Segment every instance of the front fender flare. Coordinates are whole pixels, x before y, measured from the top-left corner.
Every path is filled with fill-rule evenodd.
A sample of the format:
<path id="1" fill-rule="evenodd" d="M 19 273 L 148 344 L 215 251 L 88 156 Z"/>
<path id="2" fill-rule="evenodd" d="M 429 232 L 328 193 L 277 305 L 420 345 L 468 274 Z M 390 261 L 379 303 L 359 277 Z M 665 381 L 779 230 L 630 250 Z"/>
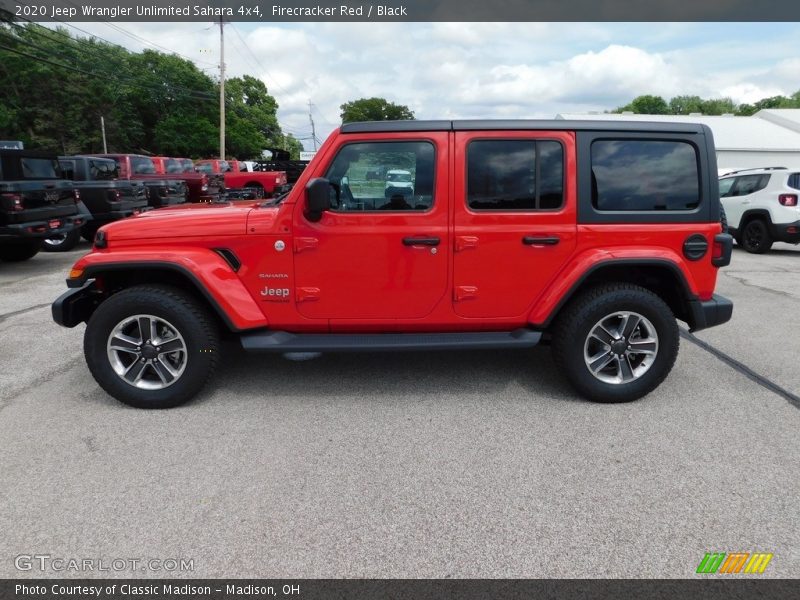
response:
<path id="1" fill-rule="evenodd" d="M 224 259 L 212 250 L 203 248 L 191 249 L 184 248 L 168 249 L 160 248 L 151 250 L 103 252 L 93 252 L 80 259 L 73 267 L 73 271 L 81 271 L 80 276 L 66 280 L 69 287 L 81 287 L 89 280 L 109 272 L 120 273 L 153 269 L 170 271 L 189 280 L 209 303 L 232 331 L 239 331 L 268 326 L 267 319 L 238 276 Z"/>

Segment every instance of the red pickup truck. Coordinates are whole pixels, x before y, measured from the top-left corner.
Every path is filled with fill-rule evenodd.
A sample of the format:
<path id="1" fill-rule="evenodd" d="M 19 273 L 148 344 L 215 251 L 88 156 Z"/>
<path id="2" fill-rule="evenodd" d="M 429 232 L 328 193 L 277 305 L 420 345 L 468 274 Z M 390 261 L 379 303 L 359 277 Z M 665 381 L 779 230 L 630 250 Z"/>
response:
<path id="1" fill-rule="evenodd" d="M 207 159 L 194 162 L 200 172 L 208 174 L 223 174 L 225 188 L 249 188 L 257 190 L 260 197 L 269 197 L 281 192 L 287 183 L 287 176 L 285 171 L 250 171 L 245 163 L 235 160 L 221 160 Z"/>
<path id="2" fill-rule="evenodd" d="M 151 157 L 157 173 L 161 175 L 180 176 L 186 183 L 189 193 L 188 202 L 208 202 L 217 200 L 224 189 L 223 176 L 196 172 L 194 168 L 188 169 L 184 159 L 160 156 Z"/>
<path id="3" fill-rule="evenodd" d="M 148 409 L 176 406 L 198 393 L 222 358 L 221 337 L 233 337 L 251 352 L 385 351 L 526 348 L 547 342 L 567 380 L 582 396 L 601 402 L 628 402 L 652 392 L 672 370 L 679 350 L 679 319 L 695 332 L 730 320 L 733 303 L 714 293 L 719 269 L 729 264 L 733 245 L 722 218 L 712 130 L 700 124 L 599 121 L 440 121 L 345 123 L 330 136 L 290 192 L 271 201 L 225 206 L 198 205 L 153 211 L 101 227 L 92 252 L 75 262 L 66 284 L 71 288 L 52 305 L 55 322 L 70 327 L 87 321 L 83 347 L 89 369 L 102 388 L 123 402 Z"/>

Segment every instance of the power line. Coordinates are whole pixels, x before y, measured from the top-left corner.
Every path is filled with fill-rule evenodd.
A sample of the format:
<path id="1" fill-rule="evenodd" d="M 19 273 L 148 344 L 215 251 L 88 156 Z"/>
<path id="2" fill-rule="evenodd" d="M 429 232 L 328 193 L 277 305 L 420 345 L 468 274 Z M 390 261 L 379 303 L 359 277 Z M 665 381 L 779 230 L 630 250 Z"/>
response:
<path id="1" fill-rule="evenodd" d="M 253 59 L 258 67 L 268 76 L 272 79 L 275 84 L 275 86 L 288 96 L 291 95 L 277 80 L 261 62 L 243 38 L 233 23 L 230 23 L 233 30 L 237 37 L 241 42 L 245 49 Z"/>
<path id="2" fill-rule="evenodd" d="M 94 78 L 101 78 L 107 81 L 111 81 L 136 88 L 163 91 L 164 87 L 160 85 L 152 85 L 137 83 L 131 85 L 131 79 L 126 79 L 112 76 L 108 74 L 87 71 L 82 69 L 61 63 L 39 56 L 20 51 L 18 49 L 0 45 L 1 48 L 16 54 L 30 58 L 49 65 L 79 73 Z M 214 98 L 215 96 L 209 93 L 176 86 L 169 86 L 171 90 L 184 92 L 198 100 L 209 100 Z M 17 43 L 24 43 L 43 52 L 50 54 L 50 51 L 27 40 L 22 40 L 16 37 L 4 33 L 7 40 Z"/>

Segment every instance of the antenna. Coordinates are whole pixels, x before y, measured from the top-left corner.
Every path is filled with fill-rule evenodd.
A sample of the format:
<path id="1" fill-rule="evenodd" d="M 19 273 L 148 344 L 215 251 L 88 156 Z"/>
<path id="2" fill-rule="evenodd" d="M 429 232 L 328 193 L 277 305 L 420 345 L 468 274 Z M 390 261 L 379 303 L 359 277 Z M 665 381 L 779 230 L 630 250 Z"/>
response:
<path id="1" fill-rule="evenodd" d="M 312 103 L 310 98 L 308 102 L 309 110 L 309 118 L 311 126 L 313 145 L 314 143 L 314 151 L 317 152 L 317 139 L 315 131 L 315 126 L 312 114 Z"/>
<path id="2" fill-rule="evenodd" d="M 219 25 L 220 29 L 220 62 L 219 66 L 220 70 L 220 130 L 219 147 L 220 145 L 219 156 L 219 160 L 225 160 L 225 108 L 225 73 L 224 50 L 224 21 L 220 15 Z"/>

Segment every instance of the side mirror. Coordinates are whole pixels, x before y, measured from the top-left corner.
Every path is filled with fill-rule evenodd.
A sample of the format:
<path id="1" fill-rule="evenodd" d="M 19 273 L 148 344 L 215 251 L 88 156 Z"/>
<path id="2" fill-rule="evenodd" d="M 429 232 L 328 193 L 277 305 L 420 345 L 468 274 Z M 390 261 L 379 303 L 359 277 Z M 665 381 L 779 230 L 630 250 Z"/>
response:
<path id="1" fill-rule="evenodd" d="M 322 217 L 323 212 L 329 210 L 331 206 L 330 201 L 330 191 L 331 187 L 329 181 L 324 178 L 313 178 L 306 186 L 306 209 L 305 214 L 307 219 L 312 222 L 318 222 Z"/>

